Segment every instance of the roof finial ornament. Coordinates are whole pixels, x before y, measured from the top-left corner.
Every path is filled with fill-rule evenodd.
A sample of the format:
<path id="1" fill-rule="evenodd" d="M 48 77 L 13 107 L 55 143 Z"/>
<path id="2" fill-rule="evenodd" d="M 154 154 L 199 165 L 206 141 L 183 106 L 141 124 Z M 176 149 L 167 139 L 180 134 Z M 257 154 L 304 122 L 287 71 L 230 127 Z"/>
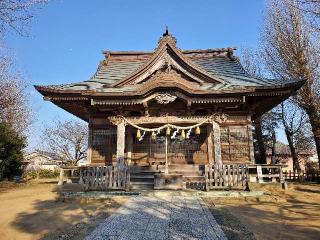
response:
<path id="1" fill-rule="evenodd" d="M 168 36 L 169 35 L 168 26 L 166 24 L 166 30 L 164 34 L 162 35 L 164 36 Z"/>
<path id="2" fill-rule="evenodd" d="M 176 45 L 176 38 L 175 38 L 170 34 L 169 33 L 168 26 L 166 26 L 166 29 L 161 38 L 160 37 L 158 44 L 159 42 L 159 46 L 165 43 L 170 42 L 172 45 Z"/>

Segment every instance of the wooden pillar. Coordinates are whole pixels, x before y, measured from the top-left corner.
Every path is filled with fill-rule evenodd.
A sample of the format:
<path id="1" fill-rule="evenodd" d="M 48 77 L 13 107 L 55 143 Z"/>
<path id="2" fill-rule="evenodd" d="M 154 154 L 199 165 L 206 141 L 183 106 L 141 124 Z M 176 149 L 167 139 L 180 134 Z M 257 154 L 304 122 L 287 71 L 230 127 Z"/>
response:
<path id="1" fill-rule="evenodd" d="M 117 124 L 117 149 L 116 154 L 117 162 L 122 159 L 124 159 L 125 140 L 125 123 L 123 119 L 121 119 Z"/>
<path id="2" fill-rule="evenodd" d="M 214 164 L 220 166 L 222 166 L 221 150 L 221 146 L 220 137 L 221 136 L 220 127 L 216 122 L 213 122 L 212 125 L 213 132 L 214 148 Z"/>
<path id="3" fill-rule="evenodd" d="M 249 156 L 251 163 L 255 163 L 254 154 L 253 137 L 253 127 L 251 121 L 251 116 L 249 116 L 248 115 L 247 120 L 250 122 L 247 127 L 248 135 L 249 152 Z"/>
<path id="4" fill-rule="evenodd" d="M 88 143 L 87 158 L 88 163 L 91 164 L 92 160 L 92 147 L 93 137 L 93 133 L 92 128 L 91 121 L 89 121 L 88 130 Z"/>
<path id="5" fill-rule="evenodd" d="M 128 129 L 127 138 L 127 162 L 128 166 L 130 166 L 132 157 L 132 151 L 133 143 L 132 132 L 132 128 L 129 127 Z"/>
<path id="6" fill-rule="evenodd" d="M 208 168 L 209 179 L 208 177 L 209 182 L 208 185 L 209 183 L 208 189 L 210 185 L 211 187 L 211 181 L 213 177 L 212 171 L 213 163 L 214 165 L 213 152 L 214 148 L 213 143 L 213 132 L 212 125 L 209 124 L 207 127 L 207 139 L 208 157 L 209 170 Z"/>
<path id="7" fill-rule="evenodd" d="M 168 171 L 168 137 L 169 136 L 165 135 L 165 174 L 166 174 L 170 173 Z"/>

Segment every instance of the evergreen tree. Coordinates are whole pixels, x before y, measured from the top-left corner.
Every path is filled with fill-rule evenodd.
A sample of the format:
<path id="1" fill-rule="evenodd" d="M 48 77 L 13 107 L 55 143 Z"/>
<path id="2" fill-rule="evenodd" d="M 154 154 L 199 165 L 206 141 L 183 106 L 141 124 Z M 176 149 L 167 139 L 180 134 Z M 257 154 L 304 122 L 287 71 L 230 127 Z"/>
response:
<path id="1" fill-rule="evenodd" d="M 0 122 L 0 179 L 6 178 L 11 179 L 15 176 L 22 174 L 22 166 L 23 154 L 22 150 L 25 146 L 25 139 L 16 132 L 9 125 Z"/>

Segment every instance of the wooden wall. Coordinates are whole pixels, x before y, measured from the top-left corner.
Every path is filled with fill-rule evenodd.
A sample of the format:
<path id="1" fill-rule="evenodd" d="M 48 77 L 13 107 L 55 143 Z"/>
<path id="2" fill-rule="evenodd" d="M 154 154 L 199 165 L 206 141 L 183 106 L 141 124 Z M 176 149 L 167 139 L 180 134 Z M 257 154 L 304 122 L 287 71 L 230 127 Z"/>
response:
<path id="1" fill-rule="evenodd" d="M 234 163 L 251 162 L 253 158 L 251 123 L 248 118 L 242 117 L 233 117 L 230 121 L 221 125 L 221 144 L 222 160 L 225 164 L 230 162 Z M 174 139 L 169 138 L 168 145 L 168 157 L 169 163 L 176 164 L 208 164 L 208 148 L 207 137 L 208 135 L 206 126 L 201 126 L 201 135 L 197 136 L 192 133 L 190 139 L 182 140 L 178 138 Z M 115 162 L 116 158 L 116 126 L 112 125 L 100 125 L 91 125 L 91 150 L 89 156 L 92 165 L 109 165 Z M 159 134 L 155 140 L 151 139 L 150 133 L 146 134 L 142 141 L 138 141 L 136 137 L 136 129 L 131 128 L 132 148 L 131 162 L 142 165 L 159 164 L 165 162 L 165 137 L 164 133 Z M 126 130 L 126 135 L 128 135 L 129 130 L 127 125 Z M 127 153 L 127 144 L 125 151 Z M 129 136 L 125 136 L 127 140 Z"/>

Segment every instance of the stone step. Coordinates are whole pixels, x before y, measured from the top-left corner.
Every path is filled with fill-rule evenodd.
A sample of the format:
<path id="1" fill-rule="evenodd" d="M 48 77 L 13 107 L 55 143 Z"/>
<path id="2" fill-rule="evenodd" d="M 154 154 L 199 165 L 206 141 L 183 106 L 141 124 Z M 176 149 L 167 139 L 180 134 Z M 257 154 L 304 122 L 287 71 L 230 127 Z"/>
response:
<path id="1" fill-rule="evenodd" d="M 138 177 L 140 176 L 136 177 L 131 177 L 130 175 L 130 182 L 137 183 L 135 182 L 140 182 L 153 183 L 154 181 L 154 177 L 152 176 L 149 177 L 149 175 L 146 179 L 146 177 Z"/>
<path id="2" fill-rule="evenodd" d="M 157 166 L 130 166 L 130 171 L 131 173 L 140 172 L 159 172 L 159 170 L 155 167 Z"/>
<path id="3" fill-rule="evenodd" d="M 154 174 L 148 174 L 134 173 L 135 174 L 130 174 L 130 179 L 140 178 L 147 179 L 154 179 Z"/>
<path id="4" fill-rule="evenodd" d="M 189 171 L 191 170 L 186 171 L 185 169 L 185 171 L 181 170 L 183 171 L 175 170 L 169 170 L 169 174 L 180 174 L 184 176 L 202 176 L 203 174 L 203 172 L 201 171 Z"/>
<path id="5" fill-rule="evenodd" d="M 153 182 L 139 181 L 131 181 L 130 183 L 131 189 L 136 189 L 134 190 L 141 189 L 139 190 L 149 189 L 153 189 L 154 187 L 154 182 L 152 181 Z"/>
<path id="6" fill-rule="evenodd" d="M 150 190 L 154 189 L 154 185 L 136 185 L 132 184 L 131 187 L 132 190 Z"/>
<path id="7" fill-rule="evenodd" d="M 131 181 L 131 184 L 136 185 L 154 185 L 154 182 L 150 182 L 138 181 L 133 181 L 135 182 Z"/>
<path id="8" fill-rule="evenodd" d="M 169 170 L 177 170 L 182 171 L 193 170 L 191 171 L 197 170 L 195 171 L 199 170 L 202 170 L 203 166 L 199 165 L 187 164 L 169 164 L 168 167 Z"/>
<path id="9" fill-rule="evenodd" d="M 186 182 L 203 182 L 205 181 L 205 177 L 203 176 L 183 176 L 183 181 Z"/>

